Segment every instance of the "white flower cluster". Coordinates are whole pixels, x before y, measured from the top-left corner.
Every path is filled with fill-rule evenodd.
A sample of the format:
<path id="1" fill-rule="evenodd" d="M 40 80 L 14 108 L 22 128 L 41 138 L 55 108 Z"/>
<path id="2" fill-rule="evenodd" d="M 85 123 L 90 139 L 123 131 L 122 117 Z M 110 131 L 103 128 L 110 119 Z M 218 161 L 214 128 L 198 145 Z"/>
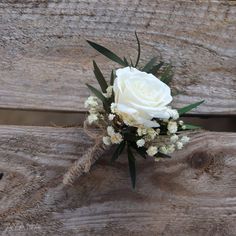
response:
<path id="1" fill-rule="evenodd" d="M 85 102 L 84 105 L 85 108 L 89 108 L 89 116 L 87 118 L 88 123 L 91 124 L 95 123 L 99 121 L 99 119 L 102 119 L 103 117 L 104 116 L 100 113 L 102 109 L 101 105 L 100 105 L 97 97 L 93 96 L 89 96 Z"/>
<path id="2" fill-rule="evenodd" d="M 123 137 L 122 136 L 119 132 L 115 132 L 114 128 L 112 126 L 108 126 L 107 128 L 107 132 L 108 136 L 104 136 L 103 138 L 103 142 L 105 145 L 118 144 L 122 142 L 123 141 Z"/>
<path id="3" fill-rule="evenodd" d="M 170 154 L 174 152 L 175 150 L 179 150 L 183 148 L 184 145 L 188 142 L 189 142 L 189 137 L 185 136 L 179 137 L 181 136 L 176 134 L 178 130 L 178 124 L 183 129 L 184 124 L 183 121 L 179 121 L 178 123 L 174 120 L 167 120 L 165 121 L 168 132 L 167 130 L 167 135 L 160 135 L 160 131 L 162 131 L 158 128 L 151 128 L 139 127 L 137 130 L 137 136 L 141 137 L 138 139 L 136 143 L 138 147 L 146 147 L 148 151 L 146 151 L 149 156 L 158 156 L 158 153 L 167 154 L 165 155 Z"/>

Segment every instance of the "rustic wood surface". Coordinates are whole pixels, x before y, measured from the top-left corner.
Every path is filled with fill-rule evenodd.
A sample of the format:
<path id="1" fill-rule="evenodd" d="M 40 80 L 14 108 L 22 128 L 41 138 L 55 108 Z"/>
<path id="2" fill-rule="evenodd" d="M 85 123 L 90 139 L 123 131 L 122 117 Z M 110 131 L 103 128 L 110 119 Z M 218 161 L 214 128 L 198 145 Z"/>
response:
<path id="1" fill-rule="evenodd" d="M 142 0 L 136 1 L 126 0 L 113 1 L 51 0 L 1 0 L 0 6 L 0 107 L 8 108 L 83 111 L 83 102 L 88 93 L 83 83 L 94 81 L 91 68 L 91 60 L 96 59 L 98 63 L 106 74 L 112 67 L 107 65 L 108 61 L 98 54 L 86 44 L 85 39 L 89 39 L 105 45 L 121 55 L 125 53 L 136 56 L 136 48 L 134 31 L 137 30 L 143 47 L 142 56 L 142 63 L 156 55 L 161 59 L 172 62 L 176 69 L 175 81 L 172 85 L 182 93 L 176 97 L 176 106 L 204 99 L 207 101 L 193 113 L 204 114 L 236 114 L 236 82 L 235 78 L 236 70 L 236 2 L 228 0 L 198 0 L 194 1 L 180 0 L 172 1 Z"/>
<path id="2" fill-rule="evenodd" d="M 138 158 L 138 177 L 136 190 L 131 189 L 126 160 L 124 155 L 112 166 L 109 161 L 110 153 L 105 154 L 92 169 L 90 173 L 80 178 L 73 187 L 65 187 L 61 184 L 62 176 L 70 164 L 81 155 L 92 143 L 80 128 L 62 128 L 2 126 L 0 130 L 0 171 L 4 174 L 0 182 L 0 229 L 1 235 L 71 235 L 178 235 L 231 236 L 236 235 L 236 189 L 235 185 L 236 173 L 236 133 L 195 132 L 191 134 L 191 141 L 183 151 L 176 152 L 172 159 L 155 162 Z"/>

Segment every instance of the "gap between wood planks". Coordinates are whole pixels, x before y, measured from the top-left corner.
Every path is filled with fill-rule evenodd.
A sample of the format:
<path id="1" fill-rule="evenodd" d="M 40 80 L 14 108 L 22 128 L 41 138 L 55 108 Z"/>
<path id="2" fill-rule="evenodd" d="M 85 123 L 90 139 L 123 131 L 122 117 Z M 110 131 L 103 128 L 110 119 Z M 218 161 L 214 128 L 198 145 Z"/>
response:
<path id="1" fill-rule="evenodd" d="M 62 127 L 81 126 L 86 115 L 86 113 L 82 112 L 73 112 L 51 111 L 40 111 L 28 110 L 6 109 L 0 109 L 0 125 L 13 125 L 36 126 L 57 126 Z M 230 116 L 200 115 L 188 115 L 182 118 L 187 123 L 192 123 L 200 126 L 204 129 L 211 131 L 224 132 L 236 132 L 236 116 L 228 115 Z"/>

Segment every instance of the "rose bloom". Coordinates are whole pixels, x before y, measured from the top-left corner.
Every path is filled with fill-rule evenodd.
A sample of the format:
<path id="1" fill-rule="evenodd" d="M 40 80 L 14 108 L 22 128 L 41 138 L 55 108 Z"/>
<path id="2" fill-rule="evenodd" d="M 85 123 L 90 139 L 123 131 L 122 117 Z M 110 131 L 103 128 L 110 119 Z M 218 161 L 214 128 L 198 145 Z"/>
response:
<path id="1" fill-rule="evenodd" d="M 170 108 L 166 107 L 172 100 L 171 92 L 169 87 L 164 83 L 156 77 L 154 75 L 143 72 L 131 67 L 127 67 L 125 68 L 119 69 L 115 72 L 117 76 L 114 82 L 114 86 L 113 88 L 115 96 L 116 113 L 121 117 L 126 124 L 138 127 L 138 126 L 142 125 L 148 127 L 159 127 L 159 124 L 151 119 L 155 118 L 164 119 L 169 119 L 171 115 Z"/>

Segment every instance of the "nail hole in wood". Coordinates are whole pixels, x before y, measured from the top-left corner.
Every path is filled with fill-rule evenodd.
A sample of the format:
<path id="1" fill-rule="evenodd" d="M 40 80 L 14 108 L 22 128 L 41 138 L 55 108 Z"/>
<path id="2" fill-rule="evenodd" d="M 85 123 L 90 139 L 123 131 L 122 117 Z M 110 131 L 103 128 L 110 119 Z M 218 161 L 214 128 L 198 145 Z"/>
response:
<path id="1" fill-rule="evenodd" d="M 2 173 L 0 173 L 0 181 L 2 179 L 4 174 Z"/>

